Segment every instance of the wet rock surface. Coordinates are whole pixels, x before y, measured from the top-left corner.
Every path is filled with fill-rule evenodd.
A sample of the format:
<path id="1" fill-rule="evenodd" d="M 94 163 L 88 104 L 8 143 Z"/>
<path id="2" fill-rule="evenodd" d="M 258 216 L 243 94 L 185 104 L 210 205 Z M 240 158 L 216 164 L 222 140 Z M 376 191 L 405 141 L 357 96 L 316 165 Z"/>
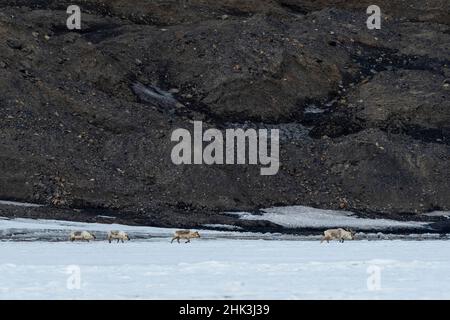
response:
<path id="1" fill-rule="evenodd" d="M 220 212 L 235 210 L 255 210 L 266 207 L 299 204 L 323 208 L 352 210 L 364 214 L 401 217 L 437 210 L 450 210 L 450 125 L 449 121 L 450 63 L 450 5 L 448 1 L 378 1 L 383 14 L 382 30 L 368 30 L 366 25 L 368 1 L 302 1 L 298 0 L 234 1 L 23 1 L 0 2 L 0 60 L 0 198 L 46 204 L 50 209 L 33 209 L 36 217 L 59 217 L 67 219 L 79 208 L 81 220 L 89 218 L 88 210 L 111 212 L 132 222 L 162 226 L 189 226 L 204 223 L 234 223 L 234 219 Z M 203 120 L 205 126 L 224 129 L 230 126 L 281 128 L 280 171 L 276 176 L 260 176 L 259 167 L 242 165 L 234 166 L 174 165 L 171 160 L 171 132 L 178 128 L 192 129 L 192 120 Z M 78 3 L 82 10 L 82 31 L 71 31 L 65 27 L 67 5 Z"/>

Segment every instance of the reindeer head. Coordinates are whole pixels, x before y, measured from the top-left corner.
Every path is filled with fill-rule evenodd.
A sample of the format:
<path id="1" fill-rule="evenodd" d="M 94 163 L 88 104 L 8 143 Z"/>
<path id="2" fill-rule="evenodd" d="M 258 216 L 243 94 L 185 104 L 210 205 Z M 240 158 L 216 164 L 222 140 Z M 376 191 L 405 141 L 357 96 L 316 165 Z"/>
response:
<path id="1" fill-rule="evenodd" d="M 346 231 L 350 232 L 351 236 L 351 237 L 353 240 L 356 239 L 356 233 L 353 229 L 349 229 Z"/>
<path id="2" fill-rule="evenodd" d="M 200 238 L 200 236 L 199 231 L 198 233 L 197 231 L 193 233 L 194 237 L 196 238 Z"/>

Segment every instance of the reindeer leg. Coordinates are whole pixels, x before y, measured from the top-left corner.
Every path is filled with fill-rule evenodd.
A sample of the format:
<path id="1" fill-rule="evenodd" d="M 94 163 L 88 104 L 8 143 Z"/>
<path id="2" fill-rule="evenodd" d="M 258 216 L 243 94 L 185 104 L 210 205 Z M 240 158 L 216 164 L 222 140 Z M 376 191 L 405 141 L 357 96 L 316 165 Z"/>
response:
<path id="1" fill-rule="evenodd" d="M 190 239 L 186 239 L 188 240 L 184 243 L 190 243 Z"/>
<path id="2" fill-rule="evenodd" d="M 176 238 L 177 237 L 173 237 L 171 241 L 172 244 L 173 242 Z"/>
<path id="3" fill-rule="evenodd" d="M 180 238 L 177 238 L 177 242 L 180 243 Z"/>

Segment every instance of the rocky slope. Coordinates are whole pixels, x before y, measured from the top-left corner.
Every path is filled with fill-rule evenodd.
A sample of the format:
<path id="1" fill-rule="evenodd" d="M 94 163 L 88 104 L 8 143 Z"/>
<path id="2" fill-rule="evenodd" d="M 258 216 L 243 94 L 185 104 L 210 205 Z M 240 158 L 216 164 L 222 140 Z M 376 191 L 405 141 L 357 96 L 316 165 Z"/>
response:
<path id="1" fill-rule="evenodd" d="M 218 2 L 210 0 L 162 1 L 87 0 L 82 1 L 0 0 L 0 198 L 47 204 L 67 211 L 71 208 L 102 210 L 139 216 L 140 221 L 167 226 L 181 221 L 184 225 L 210 221 L 217 224 L 228 218 L 217 213 L 228 210 L 250 210 L 277 205 L 302 205 L 388 215 L 415 214 L 436 210 L 450 210 L 450 2 L 445 0 L 377 1 L 383 12 L 382 30 L 368 30 L 366 8 L 372 1 L 231 0 Z M 282 129 L 280 172 L 274 176 L 260 176 L 256 166 L 175 166 L 170 159 L 172 131 L 177 128 L 192 128 L 192 120 L 202 120 L 209 126 L 223 129 L 233 126 Z M 82 31 L 71 31 L 66 28 L 66 6 L 78 3 L 82 10 Z M 159 104 L 145 92 L 153 86 L 170 93 L 179 103 L 175 105 Z"/>

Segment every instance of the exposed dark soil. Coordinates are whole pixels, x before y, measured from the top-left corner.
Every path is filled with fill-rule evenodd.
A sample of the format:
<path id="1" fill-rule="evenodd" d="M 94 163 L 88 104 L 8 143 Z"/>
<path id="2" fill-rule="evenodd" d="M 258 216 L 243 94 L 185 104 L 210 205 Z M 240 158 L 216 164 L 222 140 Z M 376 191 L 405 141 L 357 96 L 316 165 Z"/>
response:
<path id="1" fill-rule="evenodd" d="M 45 208 L 16 211 L 0 206 L 0 215 L 40 217 L 90 221 L 102 211 L 124 223 L 152 225 L 193 227 L 208 223 L 230 223 L 259 228 L 278 228 L 267 223 L 238 221 L 222 212 L 298 204 L 320 208 L 352 210 L 361 214 L 411 219 L 429 211 L 450 209 L 450 2 L 446 0 L 378 0 L 383 13 L 382 30 L 368 30 L 366 9 L 373 1 L 333 0 L 306 1 L 296 0 L 158 1 L 154 0 L 16 1 L 2 0 L 0 4 L 0 171 L 0 199 L 46 204 Z M 280 148 L 280 172 L 274 176 L 261 176 L 258 166 L 223 166 L 174 165 L 171 160 L 171 132 L 178 128 L 192 129 L 192 120 L 203 120 L 206 126 L 224 129 L 231 125 L 285 127 Z M 66 7 L 78 3 L 82 10 L 82 31 L 71 31 L 66 28 Z M 300 126 L 308 127 L 307 136 L 293 132 Z M 324 111 L 312 115 L 306 111 L 313 105 Z"/>

